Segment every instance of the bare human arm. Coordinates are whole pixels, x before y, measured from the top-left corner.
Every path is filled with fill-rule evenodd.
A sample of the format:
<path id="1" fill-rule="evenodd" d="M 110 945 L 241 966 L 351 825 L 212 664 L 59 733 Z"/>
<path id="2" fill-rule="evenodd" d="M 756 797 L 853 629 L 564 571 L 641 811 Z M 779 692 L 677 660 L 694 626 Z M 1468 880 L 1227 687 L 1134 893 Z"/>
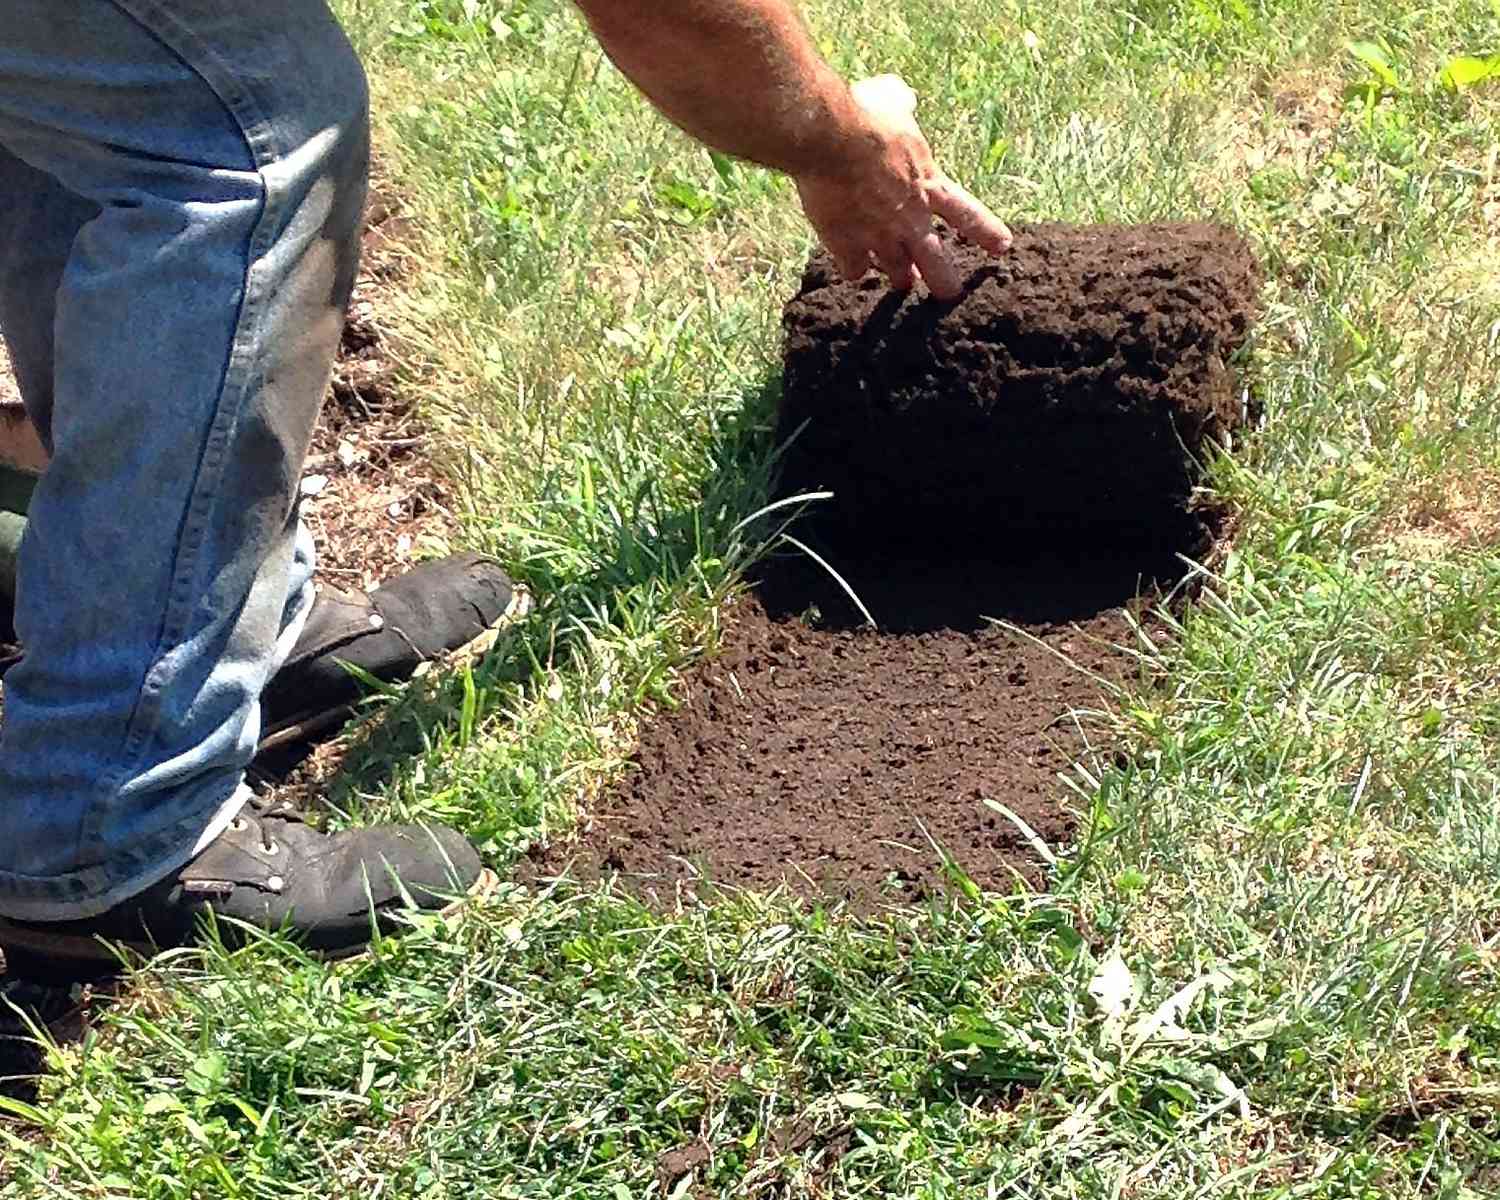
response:
<path id="1" fill-rule="evenodd" d="M 785 172 L 795 180 L 805 212 L 846 276 L 855 279 L 875 264 L 897 288 L 909 289 L 920 276 L 940 299 L 956 296 L 960 281 L 931 227 L 934 214 L 947 219 L 964 237 L 998 254 L 1010 247 L 1010 232 L 981 202 L 939 170 L 915 119 L 916 96 L 897 78 L 887 75 L 848 86 L 819 56 L 789 0 L 576 0 L 607 54 L 662 113 L 694 137 L 719 150 Z"/>

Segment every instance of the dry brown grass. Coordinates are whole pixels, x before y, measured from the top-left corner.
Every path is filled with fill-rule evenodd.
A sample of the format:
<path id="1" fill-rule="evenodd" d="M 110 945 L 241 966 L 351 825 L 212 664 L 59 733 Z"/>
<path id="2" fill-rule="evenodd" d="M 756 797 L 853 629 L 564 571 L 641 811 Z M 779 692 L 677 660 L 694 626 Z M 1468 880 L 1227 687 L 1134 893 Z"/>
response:
<path id="1" fill-rule="evenodd" d="M 1336 79 L 1303 66 L 1277 76 L 1249 95 L 1240 95 L 1210 122 L 1210 144 L 1215 148 L 1204 164 L 1201 181 L 1216 194 L 1227 195 L 1241 190 L 1248 179 L 1269 166 L 1281 166 L 1305 177 L 1331 144 L 1342 110 Z"/>
<path id="2" fill-rule="evenodd" d="M 1382 528 L 1380 540 L 1396 547 L 1404 556 L 1415 558 L 1442 558 L 1456 549 L 1478 549 L 1500 544 L 1500 467 L 1482 467 L 1455 471 L 1426 483 L 1392 513 Z"/>
<path id="3" fill-rule="evenodd" d="M 1500 142 L 1490 147 L 1479 168 L 1480 180 L 1476 190 L 1473 211 L 1476 235 L 1462 251 L 1451 256 L 1440 273 L 1438 289 L 1500 307 L 1500 272 L 1496 265 L 1500 260 Z"/>

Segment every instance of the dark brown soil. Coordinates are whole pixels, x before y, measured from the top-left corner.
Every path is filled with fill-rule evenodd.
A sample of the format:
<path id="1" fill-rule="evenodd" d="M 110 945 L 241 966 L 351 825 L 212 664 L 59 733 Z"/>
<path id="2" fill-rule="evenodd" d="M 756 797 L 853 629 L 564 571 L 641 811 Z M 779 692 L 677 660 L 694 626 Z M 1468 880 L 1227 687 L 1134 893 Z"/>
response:
<path id="1" fill-rule="evenodd" d="M 941 304 L 921 289 L 908 295 L 889 292 L 874 275 L 854 284 L 840 280 L 827 256 L 815 257 L 785 315 L 787 342 L 781 436 L 795 439 L 785 461 L 784 488 L 790 494 L 825 489 L 837 493 L 824 515 L 826 523 L 874 542 L 950 543 L 972 554 L 1009 556 L 1018 540 L 1071 543 L 1079 534 L 1179 546 L 1191 536 L 1190 502 L 1204 452 L 1243 420 L 1242 394 L 1228 366 L 1253 321 L 1261 275 L 1242 237 L 1217 225 L 1186 224 L 1133 227 L 1021 226 L 1010 254 L 996 258 L 949 239 L 968 280 L 958 301 Z"/>
<path id="2" fill-rule="evenodd" d="M 634 891 L 670 903 L 680 886 L 697 893 L 703 881 L 766 890 L 784 883 L 802 897 L 850 900 L 860 910 L 919 899 L 945 886 L 944 854 L 984 889 L 1010 890 L 1017 878 L 1039 883 L 1041 859 L 1012 821 L 983 803 L 996 800 L 1017 814 L 1055 851 L 1068 842 L 1073 826 L 1057 778 L 1087 747 L 1075 710 L 1100 707 L 1103 689 L 1093 675 L 1117 680 L 1129 666 L 1111 643 L 1131 644 L 1135 636 L 1120 608 L 1072 624 L 1036 626 L 1030 638 L 1001 627 L 895 634 L 850 628 L 815 628 L 795 618 L 775 619 L 754 595 L 728 613 L 722 654 L 691 671 L 683 682 L 681 707 L 647 724 L 625 780 L 599 800 L 580 839 L 538 851 L 526 874 L 588 878 L 619 872 Z"/>
<path id="3" fill-rule="evenodd" d="M 1138 660 L 1117 647 L 1139 647 L 1154 599 L 1183 576 L 1180 554 L 1203 555 L 1214 524 L 1193 500 L 1202 455 L 1243 420 L 1242 394 L 1228 367 L 1253 319 L 1259 272 L 1241 238 L 1216 226 L 1120 228 L 1022 227 L 1011 255 L 996 260 L 957 244 L 968 285 L 955 304 L 888 292 L 877 279 L 841 282 L 826 257 L 815 258 L 786 312 L 787 350 L 781 436 L 797 436 L 785 461 L 783 495 L 830 488 L 837 499 L 813 509 L 797 530 L 863 603 L 803 554 L 773 561 L 728 618 L 721 656 L 687 673 L 680 707 L 647 723 L 625 779 L 595 802 L 576 841 L 538 849 L 523 875 L 619 875 L 630 888 L 663 903 L 708 884 L 790 889 L 803 897 L 845 899 L 862 910 L 952 887 L 948 859 L 985 890 L 1042 882 L 1044 857 L 1015 821 L 985 801 L 1009 808 L 1054 852 L 1068 843 L 1075 827 L 1059 777 L 1090 752 L 1090 717 Z"/>

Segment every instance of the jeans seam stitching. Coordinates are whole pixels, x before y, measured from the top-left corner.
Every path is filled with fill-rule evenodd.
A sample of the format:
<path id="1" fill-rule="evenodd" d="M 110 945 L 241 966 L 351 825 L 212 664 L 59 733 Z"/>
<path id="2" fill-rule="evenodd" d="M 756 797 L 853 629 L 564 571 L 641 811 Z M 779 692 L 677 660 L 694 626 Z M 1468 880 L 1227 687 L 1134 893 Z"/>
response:
<path id="1" fill-rule="evenodd" d="M 193 604 L 190 588 L 202 548 L 208 509 L 222 479 L 227 446 L 254 379 L 252 346 L 259 340 L 265 295 L 256 271 L 269 250 L 281 209 L 263 170 L 276 158 L 272 123 L 218 55 L 159 5 L 138 0 L 112 0 L 116 7 L 145 30 L 201 80 L 235 122 L 261 183 L 262 208 L 248 242 L 244 289 L 222 381 L 185 512 L 158 640 L 126 729 L 120 766 L 101 780 L 98 803 L 90 807 L 80 831 L 80 845 L 91 846 L 98 842 L 107 806 L 138 767 L 141 754 L 159 726 L 160 673 L 167 650 L 181 638 Z"/>

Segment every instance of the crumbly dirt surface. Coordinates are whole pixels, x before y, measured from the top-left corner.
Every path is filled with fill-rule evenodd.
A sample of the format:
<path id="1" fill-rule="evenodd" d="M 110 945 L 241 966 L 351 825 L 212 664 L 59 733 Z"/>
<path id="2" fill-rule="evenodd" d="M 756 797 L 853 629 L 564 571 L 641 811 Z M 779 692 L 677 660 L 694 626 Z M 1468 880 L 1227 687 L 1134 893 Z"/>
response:
<path id="1" fill-rule="evenodd" d="M 1242 422 L 1244 405 L 1229 364 L 1253 322 L 1261 277 L 1255 259 L 1240 235 L 1217 225 L 1079 226 L 1044 224 L 1018 227 L 1012 251 L 996 258 L 946 235 L 967 281 L 959 300 L 942 304 L 920 288 L 908 295 L 889 291 L 874 275 L 853 283 L 840 279 L 826 254 L 814 258 L 785 312 L 786 362 L 780 436 L 795 439 L 785 461 L 784 490 L 789 494 L 826 489 L 836 498 L 819 509 L 825 523 L 876 542 L 924 545 L 940 539 L 978 555 L 1008 554 L 1020 538 L 1045 543 L 1085 536 L 1180 543 L 1204 451 Z"/>
<path id="2" fill-rule="evenodd" d="M 720 654 L 683 679 L 680 706 L 646 723 L 626 777 L 594 802 L 576 839 L 536 849 L 522 876 L 620 877 L 628 887 L 661 904 L 723 885 L 844 901 L 861 910 L 920 899 L 954 884 L 948 860 L 985 890 L 1042 882 L 1045 855 L 1068 844 L 1075 826 L 1060 778 L 1093 749 L 1110 684 L 1138 667 L 1129 649 L 1152 635 L 1151 601 L 1182 578 L 1177 553 L 1203 553 L 1213 524 L 1192 505 L 1200 454 L 1243 420 L 1242 394 L 1229 366 L 1253 319 L 1260 272 L 1239 235 L 1208 224 L 1114 228 L 1042 225 L 1020 228 L 1012 254 L 996 259 L 955 243 L 967 282 L 956 303 L 888 291 L 877 279 L 842 282 L 825 255 L 814 259 L 786 313 L 786 364 L 781 437 L 797 436 L 786 462 L 783 494 L 830 488 L 837 496 L 802 520 L 798 532 L 844 581 L 802 555 L 774 561 L 728 617 Z"/>
<path id="3" fill-rule="evenodd" d="M 1001 891 L 1041 882 L 1042 857 L 1013 820 L 985 804 L 992 800 L 1011 810 L 1054 852 L 1067 844 L 1075 826 L 1058 777 L 1087 752 L 1093 711 L 1106 701 L 1102 680 L 1118 680 L 1133 666 L 1116 647 L 1139 644 L 1123 604 L 1137 592 L 1141 563 L 1043 560 L 1013 565 L 1003 575 L 927 562 L 883 563 L 894 583 L 883 586 L 877 571 L 851 572 L 867 608 L 896 615 L 891 627 L 871 630 L 826 575 L 795 560 L 773 565 L 757 589 L 727 614 L 721 654 L 687 673 L 679 707 L 646 723 L 625 779 L 598 800 L 578 838 L 537 850 L 522 875 L 596 878 L 612 874 L 649 900 L 670 905 L 683 892 L 705 895 L 715 884 L 766 890 L 783 885 L 806 899 L 844 900 L 860 911 L 921 899 L 952 884 L 943 867 L 945 854 L 981 887 Z M 944 593 L 906 607 L 924 582 Z M 1020 633 L 987 618 L 1026 621 Z"/>

